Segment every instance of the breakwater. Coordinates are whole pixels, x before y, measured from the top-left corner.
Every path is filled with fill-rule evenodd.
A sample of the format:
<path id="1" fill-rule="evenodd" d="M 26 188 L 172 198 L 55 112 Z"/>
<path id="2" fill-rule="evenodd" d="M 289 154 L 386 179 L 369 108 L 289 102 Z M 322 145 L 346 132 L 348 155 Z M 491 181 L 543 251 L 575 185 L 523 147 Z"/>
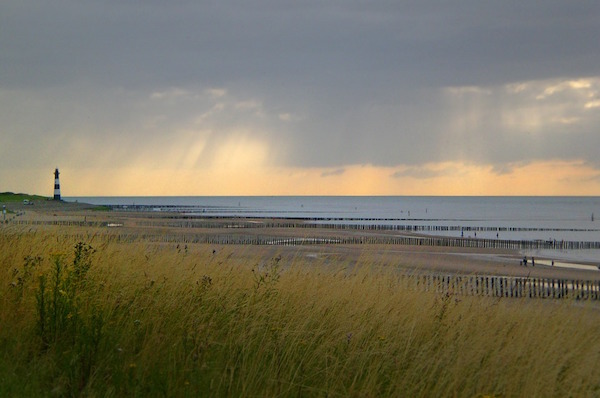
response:
<path id="1" fill-rule="evenodd" d="M 510 226 L 443 225 L 402 224 L 398 222 L 417 222 L 421 220 L 414 219 L 383 219 L 351 218 L 347 219 L 325 218 L 318 218 L 291 219 L 281 218 L 277 220 L 261 219 L 257 221 L 244 218 L 235 219 L 227 224 L 236 228 L 271 228 L 275 227 L 288 228 L 303 228 L 307 229 L 318 228 L 324 228 L 340 230 L 393 231 L 410 232 L 499 232 L 596 232 L 600 233 L 600 229 L 588 228 L 534 227 Z M 146 220 L 136 222 L 140 226 L 165 226 L 181 228 L 210 228 L 216 226 L 219 221 L 232 220 L 231 217 L 223 217 L 213 216 L 199 220 L 195 217 L 189 216 L 174 215 L 172 216 L 161 216 L 159 220 Z M 421 221 L 433 222 L 446 220 L 436 220 L 429 219 Z M 391 220 L 398 223 L 390 224 Z"/>
<path id="2" fill-rule="evenodd" d="M 208 221 L 186 220 L 137 220 L 134 225 L 145 228 L 174 228 L 186 231 L 203 229 L 208 231 L 189 233 L 185 232 L 137 233 L 132 232 L 116 233 L 127 241 L 129 236 L 143 236 L 154 241 L 192 243 L 271 245 L 290 246 L 312 244 L 381 244 L 493 249 L 530 250 L 552 249 L 559 250 L 577 250 L 600 249 L 600 241 L 532 240 L 490 239 L 466 237 L 416 236 L 385 234 L 347 235 L 349 234 L 330 236 L 332 231 L 340 231 L 399 232 L 416 233 L 424 231 L 413 226 L 388 225 L 315 224 L 295 221 L 288 221 L 212 220 Z M 112 222 L 52 220 L 15 220 L 10 223 L 16 225 L 41 225 L 83 227 L 117 227 L 123 225 Z M 251 229 L 267 230 L 282 229 L 316 229 L 328 231 L 327 236 L 314 236 L 298 238 L 268 234 L 246 234 L 239 232 Z M 216 229 L 221 230 L 236 231 L 235 233 L 207 232 Z"/>
<path id="3" fill-rule="evenodd" d="M 457 295 L 517 298 L 574 299 L 579 300 L 600 300 L 600 281 L 565 279 L 531 278 L 496 276 L 483 276 L 479 275 L 473 276 L 425 274 L 427 275 L 413 275 L 405 280 L 410 288 L 422 291 L 433 291 L 447 295 Z"/>

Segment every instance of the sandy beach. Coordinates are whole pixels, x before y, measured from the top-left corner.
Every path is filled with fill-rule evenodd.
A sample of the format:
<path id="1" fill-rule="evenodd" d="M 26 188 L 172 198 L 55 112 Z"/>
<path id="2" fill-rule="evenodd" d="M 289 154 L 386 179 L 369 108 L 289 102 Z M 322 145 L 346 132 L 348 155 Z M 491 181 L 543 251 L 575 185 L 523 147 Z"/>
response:
<path id="1" fill-rule="evenodd" d="M 294 245 L 248 245 L 242 250 L 237 250 L 241 256 L 255 256 L 258 252 L 268 256 L 281 255 L 293 260 L 301 259 L 309 265 L 312 260 L 321 263 L 324 259 L 333 264 L 342 264 L 350 266 L 366 256 L 382 265 L 398 267 L 408 272 L 433 272 L 472 275 L 494 275 L 539 278 L 567 278 L 591 280 L 600 280 L 600 271 L 592 264 L 584 264 L 580 267 L 559 267 L 565 260 L 558 260 L 561 253 L 556 253 L 556 258 L 546 251 L 543 256 L 536 257 L 536 266 L 531 266 L 531 253 L 525 253 L 518 250 L 469 248 L 385 244 L 320 244 Z M 333 230 L 326 228 L 306 228 L 259 227 L 267 220 L 261 219 L 244 219 L 243 221 L 257 224 L 257 228 L 231 228 L 240 219 L 205 219 L 214 224 L 209 228 L 191 228 L 168 226 L 172 213 L 107 211 L 96 206 L 83 203 L 71 203 L 48 200 L 35 202 L 32 206 L 18 202 L 5 203 L 8 212 L 7 217 L 10 221 L 2 225 L 4 230 L 20 230 L 27 231 L 47 229 L 59 230 L 63 233 L 95 233 L 173 235 L 215 236 L 219 235 L 268 236 L 280 238 L 317 238 L 325 240 L 351 236 L 367 237 L 392 235 L 393 232 Z M 529 254 L 528 267 L 521 265 L 524 254 Z M 551 265 L 554 259 L 555 266 Z"/>

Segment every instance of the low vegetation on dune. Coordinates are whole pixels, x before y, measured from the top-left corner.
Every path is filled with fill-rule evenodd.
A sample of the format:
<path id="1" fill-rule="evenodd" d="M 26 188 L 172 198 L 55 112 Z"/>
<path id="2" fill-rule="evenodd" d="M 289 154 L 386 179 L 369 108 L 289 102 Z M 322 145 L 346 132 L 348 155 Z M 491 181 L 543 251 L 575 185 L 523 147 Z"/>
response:
<path id="1" fill-rule="evenodd" d="M 86 243 L 53 232 L 0 233 L 0 396 L 450 396 L 598 396 L 600 392 L 600 343 L 596 328 L 600 315 L 594 304 L 586 302 L 475 297 L 419 291 L 411 287 L 410 278 L 365 256 L 355 265 L 277 256 L 258 247 L 160 244 L 147 242 L 117 243 L 97 236 Z"/>
<path id="2" fill-rule="evenodd" d="M 33 201 L 39 201 L 48 200 L 49 198 L 43 196 L 26 194 L 22 193 L 4 192 L 0 192 L 0 203 L 19 202 L 24 200 Z"/>

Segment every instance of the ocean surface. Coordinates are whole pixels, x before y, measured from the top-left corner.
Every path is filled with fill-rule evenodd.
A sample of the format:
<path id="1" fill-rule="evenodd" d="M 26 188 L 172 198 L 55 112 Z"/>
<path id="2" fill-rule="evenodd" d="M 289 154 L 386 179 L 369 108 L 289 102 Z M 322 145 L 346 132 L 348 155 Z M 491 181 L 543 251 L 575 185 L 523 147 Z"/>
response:
<path id="1" fill-rule="evenodd" d="M 505 239 L 517 240 L 528 239 L 584 241 L 600 241 L 600 197 L 490 197 L 394 196 L 227 196 L 188 197 L 168 196 L 164 197 L 69 197 L 63 199 L 101 205 L 117 205 L 132 210 L 140 206 L 152 211 L 174 211 L 202 217 L 207 216 L 254 217 L 273 218 L 298 218 L 317 223 L 371 224 L 410 226 L 420 228 L 423 233 L 446 236 L 456 236 Z M 436 230 L 427 231 L 430 226 Z"/>

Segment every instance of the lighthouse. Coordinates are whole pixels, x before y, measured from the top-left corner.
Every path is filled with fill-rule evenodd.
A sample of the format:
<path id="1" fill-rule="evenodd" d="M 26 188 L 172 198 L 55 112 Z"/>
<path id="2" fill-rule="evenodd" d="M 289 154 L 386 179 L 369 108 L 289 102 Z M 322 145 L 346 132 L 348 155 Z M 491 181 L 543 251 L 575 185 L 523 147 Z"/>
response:
<path id="1" fill-rule="evenodd" d="M 54 187 L 54 195 L 53 199 L 56 200 L 61 200 L 60 188 L 59 177 L 59 172 L 58 168 L 56 168 L 54 174 L 55 178 Z"/>

